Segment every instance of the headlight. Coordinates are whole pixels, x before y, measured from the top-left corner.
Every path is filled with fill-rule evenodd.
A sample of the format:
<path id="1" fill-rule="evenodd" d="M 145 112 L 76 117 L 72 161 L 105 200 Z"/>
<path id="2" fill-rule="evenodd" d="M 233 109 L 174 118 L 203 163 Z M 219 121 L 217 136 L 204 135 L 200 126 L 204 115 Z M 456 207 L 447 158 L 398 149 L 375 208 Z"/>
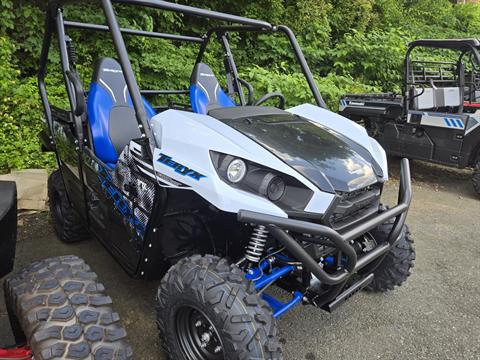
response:
<path id="1" fill-rule="evenodd" d="M 274 202 L 288 213 L 302 211 L 308 203 L 310 199 L 313 195 L 313 191 L 298 180 L 292 176 L 285 174 L 250 161 L 229 155 L 211 151 L 211 158 L 215 168 L 220 178 L 233 187 L 268 198 L 270 201 Z"/>
<path id="2" fill-rule="evenodd" d="M 279 176 L 275 175 L 271 173 L 267 173 L 263 179 L 260 188 L 261 193 L 265 195 L 272 201 L 276 201 L 280 200 L 284 193 L 286 188 L 286 185 L 283 179 Z"/>
<path id="3" fill-rule="evenodd" d="M 231 161 L 227 168 L 226 174 L 229 181 L 233 183 L 237 183 L 243 180 L 247 171 L 247 167 L 244 161 L 240 159 L 233 159 L 235 160 Z"/>

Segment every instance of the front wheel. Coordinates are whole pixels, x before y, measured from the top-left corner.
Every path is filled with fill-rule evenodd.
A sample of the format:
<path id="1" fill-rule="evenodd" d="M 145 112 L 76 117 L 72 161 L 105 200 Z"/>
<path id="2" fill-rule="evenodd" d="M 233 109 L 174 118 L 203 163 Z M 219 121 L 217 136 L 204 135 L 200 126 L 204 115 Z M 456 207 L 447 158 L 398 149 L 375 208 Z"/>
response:
<path id="1" fill-rule="evenodd" d="M 226 260 L 211 255 L 203 256 L 196 255 L 181 260 L 171 268 L 162 280 L 157 296 L 157 322 L 165 352 L 173 360 L 219 359 L 282 359 L 281 347 L 276 338 L 277 332 L 276 322 L 268 305 L 257 295 L 253 284 L 246 280 L 244 274 L 237 266 L 229 264 Z"/>
<path id="2" fill-rule="evenodd" d="M 374 279 L 366 288 L 367 291 L 378 292 L 385 292 L 403 284 L 410 275 L 411 269 L 414 265 L 415 256 L 414 241 L 408 228 L 405 224 L 400 234 L 400 238 L 396 243 L 389 251 L 386 256 L 374 272 Z M 383 224 L 370 232 L 378 243 L 386 241 L 393 226 L 393 221 Z"/>

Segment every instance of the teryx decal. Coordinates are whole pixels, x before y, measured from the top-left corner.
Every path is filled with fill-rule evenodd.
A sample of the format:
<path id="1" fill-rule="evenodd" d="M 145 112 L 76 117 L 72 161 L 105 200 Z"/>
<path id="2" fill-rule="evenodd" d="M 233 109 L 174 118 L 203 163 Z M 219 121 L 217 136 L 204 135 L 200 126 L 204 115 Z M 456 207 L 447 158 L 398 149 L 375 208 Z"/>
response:
<path id="1" fill-rule="evenodd" d="M 176 172 L 184 176 L 187 176 L 192 178 L 198 181 L 202 178 L 203 178 L 207 177 L 198 172 L 183 165 L 175 161 L 169 156 L 162 153 L 161 153 L 159 158 L 158 161 L 163 164 L 170 167 L 176 171 L 174 172 Z"/>

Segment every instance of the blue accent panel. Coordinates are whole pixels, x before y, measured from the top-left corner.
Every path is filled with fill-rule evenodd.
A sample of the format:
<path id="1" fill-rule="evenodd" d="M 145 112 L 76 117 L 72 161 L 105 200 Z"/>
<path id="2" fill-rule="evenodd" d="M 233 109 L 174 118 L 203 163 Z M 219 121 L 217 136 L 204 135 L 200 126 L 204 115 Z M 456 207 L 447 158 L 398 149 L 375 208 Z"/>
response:
<path id="1" fill-rule="evenodd" d="M 219 86 L 217 89 L 217 103 L 222 107 L 232 107 L 236 106 L 234 102 Z"/>
<path id="2" fill-rule="evenodd" d="M 195 85 L 193 84 L 192 84 L 189 89 L 190 89 L 190 99 L 193 111 L 193 112 L 201 114 L 206 114 L 207 112 L 208 99 L 205 93 Z"/>
<path id="3" fill-rule="evenodd" d="M 462 120 L 458 119 L 456 119 L 456 121 L 459 127 L 463 129 L 464 128 L 464 124 L 463 124 Z"/>
<path id="4" fill-rule="evenodd" d="M 451 127 L 451 125 L 449 119 L 445 117 L 444 120 L 447 126 L 450 127 Z"/>
<path id="5" fill-rule="evenodd" d="M 96 83 L 92 83 L 90 87 L 88 98 L 87 107 L 89 121 L 95 153 L 104 163 L 117 163 L 118 156 L 112 143 L 109 136 L 109 122 L 110 112 L 113 106 L 113 101 L 109 93 L 100 85 Z"/>
<path id="6" fill-rule="evenodd" d="M 272 309 L 274 313 L 273 314 L 274 318 L 277 318 L 286 312 L 291 309 L 301 301 L 304 295 L 298 291 L 295 291 L 292 300 L 286 304 L 283 303 L 272 296 L 266 293 L 262 293 L 262 298 L 269 304 Z"/>
<path id="7" fill-rule="evenodd" d="M 196 84 L 191 84 L 189 89 L 190 93 L 190 99 L 193 111 L 193 112 L 201 114 L 207 114 L 207 106 L 213 103 L 209 101 L 207 94 L 200 88 Z M 221 107 L 234 107 L 235 105 L 232 99 L 225 94 L 219 87 L 217 91 L 217 104 Z"/>

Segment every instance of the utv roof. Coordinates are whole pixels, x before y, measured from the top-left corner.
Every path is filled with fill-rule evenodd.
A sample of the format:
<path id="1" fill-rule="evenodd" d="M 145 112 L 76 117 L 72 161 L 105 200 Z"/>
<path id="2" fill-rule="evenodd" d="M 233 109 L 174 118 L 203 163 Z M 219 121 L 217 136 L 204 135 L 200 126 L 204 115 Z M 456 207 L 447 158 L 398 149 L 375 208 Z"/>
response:
<path id="1" fill-rule="evenodd" d="M 480 48 L 480 41 L 477 39 L 421 39 L 409 43 L 408 46 L 410 48 L 419 47 L 419 46 L 423 47 L 438 48 L 455 50 L 462 51 L 468 51 L 474 48 Z"/>

